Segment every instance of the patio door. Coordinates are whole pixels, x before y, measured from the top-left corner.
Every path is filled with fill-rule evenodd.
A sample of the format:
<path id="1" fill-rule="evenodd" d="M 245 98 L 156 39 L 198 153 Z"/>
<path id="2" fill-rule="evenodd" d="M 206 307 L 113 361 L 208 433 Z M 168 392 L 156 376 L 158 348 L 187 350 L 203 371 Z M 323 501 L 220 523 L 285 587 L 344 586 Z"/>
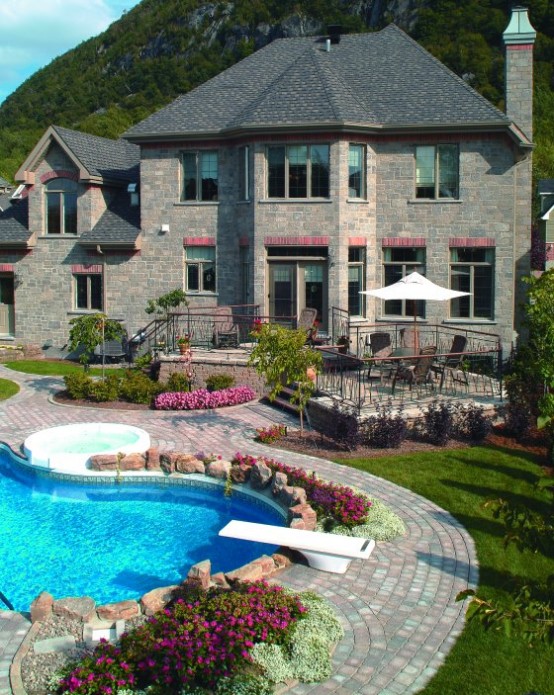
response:
<path id="1" fill-rule="evenodd" d="M 13 275 L 0 275 L 0 336 L 14 336 L 14 282 Z"/>
<path id="2" fill-rule="evenodd" d="M 317 308 L 318 316 L 322 329 L 326 329 L 327 313 L 327 261 L 319 261 L 273 262 L 269 262 L 269 293 L 268 298 L 269 315 L 275 317 L 288 317 L 297 316 L 304 307 Z"/>

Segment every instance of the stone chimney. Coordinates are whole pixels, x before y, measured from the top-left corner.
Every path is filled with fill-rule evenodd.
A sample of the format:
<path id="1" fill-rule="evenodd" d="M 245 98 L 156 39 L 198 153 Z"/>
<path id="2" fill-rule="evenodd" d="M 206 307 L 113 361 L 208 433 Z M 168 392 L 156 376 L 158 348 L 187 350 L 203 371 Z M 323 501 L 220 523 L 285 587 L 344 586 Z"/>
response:
<path id="1" fill-rule="evenodd" d="M 533 136 L 533 46 L 535 41 L 536 33 L 529 20 L 527 8 L 517 6 L 512 9 L 511 19 L 503 35 L 506 52 L 505 61 L 505 90 L 506 114 L 524 133 L 531 141 Z"/>

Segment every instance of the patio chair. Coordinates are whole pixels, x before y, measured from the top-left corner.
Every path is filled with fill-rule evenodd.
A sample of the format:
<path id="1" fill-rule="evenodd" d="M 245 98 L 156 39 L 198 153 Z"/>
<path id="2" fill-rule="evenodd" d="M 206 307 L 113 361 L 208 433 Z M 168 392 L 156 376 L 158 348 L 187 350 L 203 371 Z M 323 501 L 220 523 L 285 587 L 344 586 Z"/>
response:
<path id="1" fill-rule="evenodd" d="M 414 385 L 427 384 L 430 380 L 431 370 L 437 349 L 436 346 L 426 346 L 419 351 L 419 357 L 410 365 L 400 363 L 394 372 L 392 384 L 392 393 L 394 393 L 397 381 L 404 381 L 408 384 L 411 392 Z"/>
<path id="2" fill-rule="evenodd" d="M 296 329 L 302 329 L 306 331 L 307 339 L 306 339 L 308 343 L 314 339 L 317 332 L 317 328 L 314 328 L 314 324 L 317 318 L 317 309 L 311 308 L 303 308 L 301 311 L 297 319 L 296 324 Z"/>
<path id="3" fill-rule="evenodd" d="M 440 373 L 440 379 L 439 392 L 443 387 L 447 373 L 450 373 L 453 379 L 455 372 L 460 371 L 464 377 L 458 380 L 463 382 L 466 386 L 468 385 L 467 376 L 462 368 L 464 353 L 467 343 L 467 337 L 459 334 L 454 336 L 448 355 L 437 357 L 432 366 L 433 371 L 438 375 Z"/>
<path id="4" fill-rule="evenodd" d="M 376 358 L 376 362 L 370 362 L 367 377 L 370 380 L 372 370 L 379 372 L 380 380 L 382 382 L 385 375 L 390 374 L 393 364 L 391 361 L 384 359 L 391 355 L 392 351 L 392 344 L 390 334 L 386 332 L 373 332 L 366 336 L 366 344 L 369 348 L 371 358 Z"/>
<path id="5" fill-rule="evenodd" d="M 213 343 L 216 348 L 231 347 L 239 347 L 239 327 L 235 322 L 231 306 L 222 306 L 216 308 L 214 312 L 213 337 Z"/>

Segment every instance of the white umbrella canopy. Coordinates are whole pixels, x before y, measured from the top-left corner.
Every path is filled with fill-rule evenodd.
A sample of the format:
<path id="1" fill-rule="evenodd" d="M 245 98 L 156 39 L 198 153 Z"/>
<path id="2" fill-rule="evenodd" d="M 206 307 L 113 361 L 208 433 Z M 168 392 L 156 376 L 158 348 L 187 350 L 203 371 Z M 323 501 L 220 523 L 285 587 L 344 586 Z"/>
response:
<path id="1" fill-rule="evenodd" d="M 365 290 L 360 293 L 377 297 L 386 300 L 415 300 L 438 301 L 446 301 L 471 294 L 467 292 L 453 290 L 437 285 L 420 274 L 414 271 L 410 274 L 402 278 L 395 283 L 384 287 L 373 290 Z"/>
<path id="2" fill-rule="evenodd" d="M 446 301 L 460 297 L 469 295 L 472 293 L 454 290 L 437 285 L 420 274 L 414 271 L 392 284 L 384 287 L 360 292 L 362 294 L 370 295 L 385 300 L 411 300 L 415 302 L 419 300 L 430 301 Z M 418 347 L 417 317 L 417 309 L 414 303 L 415 346 Z"/>

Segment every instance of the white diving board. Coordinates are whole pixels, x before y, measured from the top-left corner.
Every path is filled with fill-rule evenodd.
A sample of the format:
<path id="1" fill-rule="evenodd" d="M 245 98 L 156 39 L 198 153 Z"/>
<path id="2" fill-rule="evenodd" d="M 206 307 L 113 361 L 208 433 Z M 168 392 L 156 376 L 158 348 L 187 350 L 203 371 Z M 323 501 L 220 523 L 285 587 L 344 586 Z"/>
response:
<path id="1" fill-rule="evenodd" d="M 310 567 L 324 571 L 343 574 L 348 568 L 353 559 L 368 559 L 375 547 L 375 541 L 371 539 L 358 538 L 334 534 L 288 528 L 264 524 L 233 520 L 219 531 L 219 535 L 244 540 L 288 547 L 299 552 L 304 555 Z"/>

